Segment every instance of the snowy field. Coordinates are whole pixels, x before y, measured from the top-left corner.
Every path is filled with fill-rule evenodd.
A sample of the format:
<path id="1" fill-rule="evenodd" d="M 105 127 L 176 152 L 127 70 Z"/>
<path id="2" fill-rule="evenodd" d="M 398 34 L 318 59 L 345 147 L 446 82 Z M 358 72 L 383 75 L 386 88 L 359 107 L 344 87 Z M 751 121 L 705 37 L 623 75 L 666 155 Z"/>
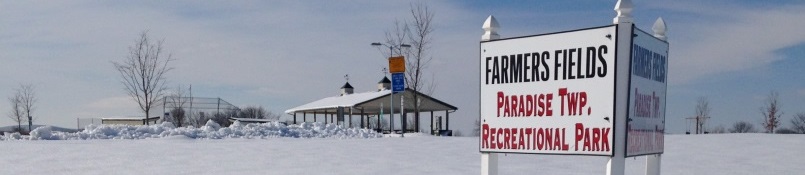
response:
<path id="1" fill-rule="evenodd" d="M 0 167 L 0 174 L 441 174 L 480 174 L 480 157 L 477 137 L 437 137 L 418 135 L 403 138 L 389 137 L 377 138 L 370 134 L 357 131 L 351 135 L 335 136 L 348 130 L 323 126 L 310 126 L 309 130 L 322 129 L 330 134 L 299 138 L 300 131 L 288 137 L 266 134 L 249 139 L 223 136 L 220 140 L 206 137 L 191 137 L 185 134 L 167 134 L 160 138 L 153 136 L 129 139 L 62 140 L 12 140 L 0 141 L 0 146 L 4 150 L 0 159 L 4 166 Z M 666 135 L 666 149 L 662 161 L 662 175 L 725 174 L 803 174 L 805 170 L 805 135 L 733 134 L 713 135 Z M 604 174 L 607 157 L 528 155 L 509 154 L 500 156 L 500 174 Z M 644 167 L 644 157 L 627 158 L 627 174 L 641 174 Z M 267 130 L 280 128 L 262 128 L 250 126 L 259 133 L 271 133 Z M 203 129 L 194 134 L 204 133 Z M 226 128 L 218 128 L 217 132 Z"/>

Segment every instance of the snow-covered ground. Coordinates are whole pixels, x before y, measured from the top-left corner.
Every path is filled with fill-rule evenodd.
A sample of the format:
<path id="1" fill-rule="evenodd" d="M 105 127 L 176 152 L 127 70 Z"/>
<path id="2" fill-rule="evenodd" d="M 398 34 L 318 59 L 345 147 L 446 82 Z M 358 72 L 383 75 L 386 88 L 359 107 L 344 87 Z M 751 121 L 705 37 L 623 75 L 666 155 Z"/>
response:
<path id="1" fill-rule="evenodd" d="M 279 137 L 273 136 L 245 138 L 223 137 L 219 139 L 193 138 L 182 134 L 168 135 L 163 137 L 128 140 L 112 139 L 86 140 L 20 140 L 0 141 L 0 146 L 4 151 L 0 155 L 0 161 L 6 166 L 0 167 L 0 174 L 441 174 L 479 174 L 480 157 L 477 137 L 434 137 L 422 135 L 408 135 L 404 138 L 394 137 L 375 138 L 371 137 Z M 729 174 L 802 174 L 805 170 L 805 148 L 805 135 L 735 134 L 719 134 L 715 135 L 666 135 L 666 149 L 662 159 L 662 175 Z M 607 158 L 588 156 L 562 156 L 509 154 L 500 156 L 500 174 L 604 174 Z M 627 174 L 641 174 L 644 167 L 644 157 L 627 158 Z M 343 138 L 367 138 L 363 139 L 347 139 Z"/>

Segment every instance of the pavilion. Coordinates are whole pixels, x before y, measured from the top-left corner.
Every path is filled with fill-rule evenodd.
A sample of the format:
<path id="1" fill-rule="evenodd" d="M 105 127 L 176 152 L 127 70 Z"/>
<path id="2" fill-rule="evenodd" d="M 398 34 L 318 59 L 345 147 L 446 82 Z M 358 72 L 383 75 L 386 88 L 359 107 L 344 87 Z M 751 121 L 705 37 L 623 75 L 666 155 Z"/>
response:
<path id="1" fill-rule="evenodd" d="M 451 133 L 449 129 L 449 114 L 456 111 L 456 107 L 424 94 L 408 88 L 401 92 L 394 93 L 391 100 L 390 80 L 385 76 L 378 84 L 377 90 L 368 92 L 358 93 L 353 93 L 353 87 L 347 82 L 341 89 L 341 94 L 337 96 L 328 97 L 299 106 L 286 110 L 285 113 L 293 115 L 293 123 L 297 124 L 297 117 L 301 116 L 303 122 L 308 122 L 308 115 L 313 116 L 313 122 L 317 122 L 317 116 L 324 116 L 324 123 L 332 123 L 353 127 L 353 122 L 344 122 L 346 117 L 347 121 L 353 121 L 352 116 L 360 117 L 360 128 L 370 128 L 369 122 L 375 122 L 372 129 L 379 131 L 383 131 L 381 127 L 381 120 L 379 116 L 387 115 L 392 109 L 390 104 L 393 100 L 393 108 L 396 119 L 399 119 L 400 105 L 400 97 L 404 95 L 404 111 L 406 116 L 417 116 L 408 114 L 414 114 L 414 102 L 413 97 L 415 93 L 420 97 L 419 108 L 419 113 L 430 113 L 430 117 L 431 133 Z M 413 130 L 408 129 L 406 132 L 416 132 L 420 131 L 420 119 L 415 117 L 414 122 Z M 444 114 L 445 122 L 441 123 L 441 117 L 437 116 L 437 121 L 434 121 L 434 113 L 440 114 Z M 369 120 L 374 117 L 374 121 Z"/>

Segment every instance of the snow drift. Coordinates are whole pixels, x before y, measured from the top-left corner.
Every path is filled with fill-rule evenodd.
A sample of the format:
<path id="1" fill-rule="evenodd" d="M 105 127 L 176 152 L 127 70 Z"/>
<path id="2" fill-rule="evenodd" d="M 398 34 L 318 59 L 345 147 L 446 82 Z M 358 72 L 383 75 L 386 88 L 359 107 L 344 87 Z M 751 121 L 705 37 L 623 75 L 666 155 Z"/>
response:
<path id="1" fill-rule="evenodd" d="M 176 128 L 171 122 L 166 122 L 157 125 L 143 126 L 121 125 L 88 125 L 83 131 L 72 133 L 58 131 L 54 131 L 48 126 L 39 127 L 30 132 L 30 136 L 22 136 L 12 133 L 6 133 L 2 140 L 80 140 L 103 139 L 136 139 L 157 138 L 181 136 L 197 139 L 251 138 L 273 138 L 280 137 L 303 138 L 377 138 L 383 135 L 369 129 L 349 128 L 333 124 L 311 123 L 304 123 L 297 125 L 286 125 L 278 122 L 274 122 L 258 124 L 253 123 L 243 124 L 237 121 L 228 127 L 222 127 L 218 124 L 210 120 L 205 125 L 198 128 L 192 126 Z"/>

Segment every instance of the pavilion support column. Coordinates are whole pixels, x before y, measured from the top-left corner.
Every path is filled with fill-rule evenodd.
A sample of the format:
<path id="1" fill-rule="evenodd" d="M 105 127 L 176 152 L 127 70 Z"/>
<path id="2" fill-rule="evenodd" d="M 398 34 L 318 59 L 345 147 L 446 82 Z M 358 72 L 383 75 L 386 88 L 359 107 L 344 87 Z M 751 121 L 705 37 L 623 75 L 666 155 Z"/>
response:
<path id="1" fill-rule="evenodd" d="M 364 118 L 364 112 L 363 107 L 360 111 L 361 115 L 360 113 L 361 119 L 361 128 L 367 128 L 364 121 L 365 121 Z"/>
<path id="2" fill-rule="evenodd" d="M 434 133 L 434 124 L 433 111 L 430 111 L 430 134 L 433 135 Z"/>
<path id="3" fill-rule="evenodd" d="M 306 112 L 303 112 L 303 122 L 307 122 L 306 119 Z"/>
<path id="4" fill-rule="evenodd" d="M 449 111 L 445 111 L 446 113 L 445 117 L 446 116 L 445 126 L 445 130 L 449 130 Z"/>
<path id="5" fill-rule="evenodd" d="M 419 132 L 420 130 L 420 121 L 419 116 L 420 118 L 420 112 L 418 111 L 414 111 L 415 113 L 414 112 L 415 127 L 415 131 L 413 132 Z"/>
<path id="6" fill-rule="evenodd" d="M 379 119 L 383 116 L 380 114 L 377 115 L 376 124 L 376 128 L 374 128 L 382 132 L 381 121 L 381 119 Z"/>
<path id="7" fill-rule="evenodd" d="M 349 122 L 349 127 L 352 128 L 352 121 L 353 111 L 351 107 L 349 109 L 349 118 L 348 116 L 349 121 L 348 124 Z"/>
<path id="8" fill-rule="evenodd" d="M 297 124 L 297 119 L 296 114 L 298 113 L 294 112 L 293 117 L 294 117 L 293 122 L 293 124 Z"/>

